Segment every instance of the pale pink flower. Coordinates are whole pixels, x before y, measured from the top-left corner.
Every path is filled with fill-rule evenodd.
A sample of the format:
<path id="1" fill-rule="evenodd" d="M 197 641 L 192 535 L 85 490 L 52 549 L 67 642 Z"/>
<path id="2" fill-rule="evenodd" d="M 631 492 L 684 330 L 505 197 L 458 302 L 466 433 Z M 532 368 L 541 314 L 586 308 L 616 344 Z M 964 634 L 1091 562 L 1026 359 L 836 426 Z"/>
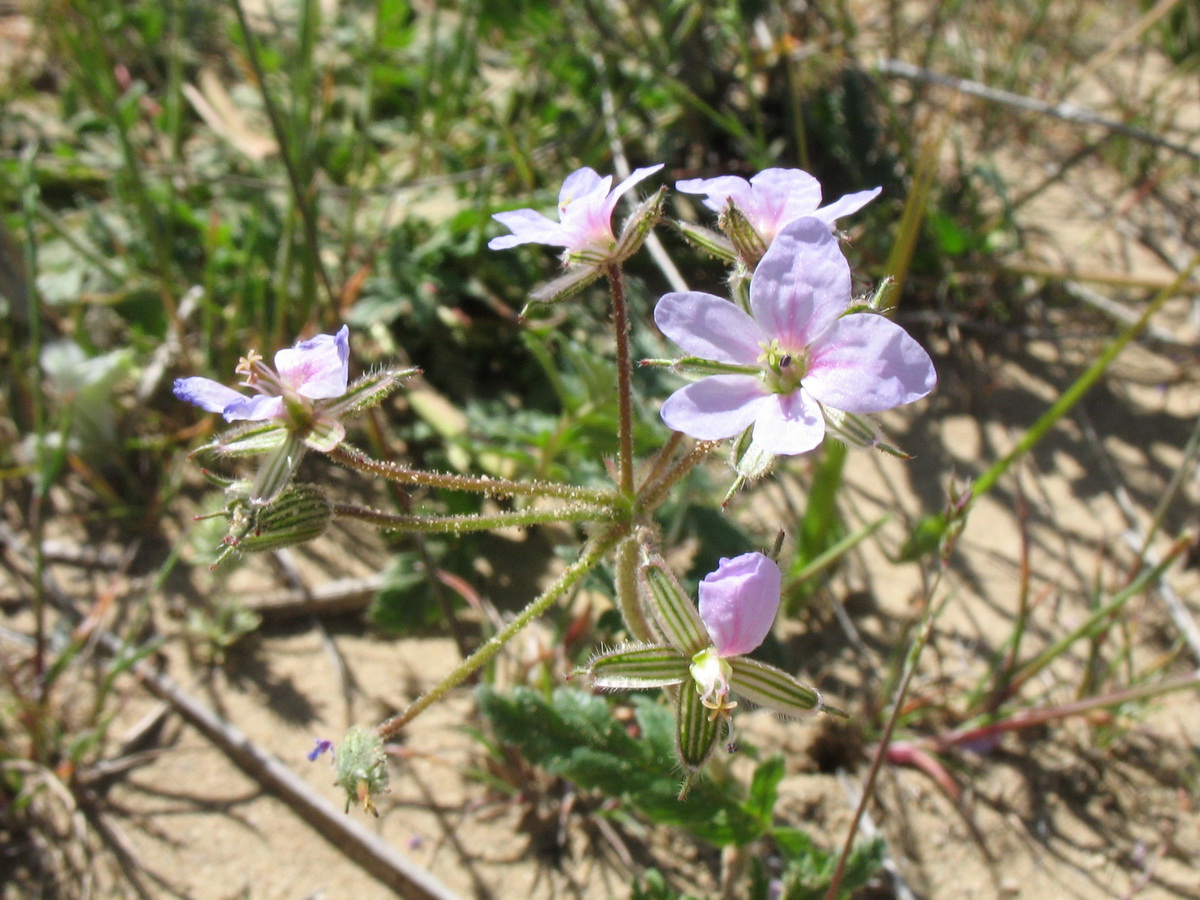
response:
<path id="1" fill-rule="evenodd" d="M 849 194 L 826 206 L 821 206 L 822 194 L 820 183 L 811 175 L 800 169 L 769 168 L 748 180 L 737 176 L 722 176 L 706 179 L 689 179 L 676 182 L 676 188 L 681 192 L 705 195 L 704 205 L 720 214 L 731 204 L 735 205 L 761 238 L 763 245 L 769 247 L 777 235 L 786 225 L 802 217 L 816 217 L 832 229 L 836 220 L 859 210 L 879 194 L 881 188 Z"/>
<path id="2" fill-rule="evenodd" d="M 577 170 L 567 177 L 560 190 L 557 222 L 530 208 L 497 213 L 492 217 L 510 229 L 513 233 L 493 238 L 487 246 L 494 251 L 528 243 L 536 243 L 565 248 L 566 257 L 599 262 L 611 256 L 618 246 L 612 225 L 612 215 L 620 197 L 637 184 L 662 168 L 661 164 L 635 170 L 611 191 L 612 176 L 601 177 L 592 169 L 587 167 Z"/>
<path id="3" fill-rule="evenodd" d="M 699 614 L 711 638 L 718 657 L 722 658 L 747 654 L 757 648 L 769 633 L 780 605 L 781 573 L 775 561 L 761 553 L 751 552 L 732 558 L 721 558 L 717 570 L 708 574 L 699 584 Z"/>
<path id="4" fill-rule="evenodd" d="M 851 301 L 850 269 L 825 220 L 805 216 L 784 227 L 757 266 L 750 283 L 750 314 L 723 298 L 699 292 L 670 293 L 661 298 L 653 314 L 661 331 L 693 358 L 720 372 L 678 389 L 664 404 L 660 414 L 669 427 L 703 441 L 733 437 L 752 425 L 754 443 L 768 453 L 786 455 L 804 453 L 820 444 L 825 434 L 825 410 L 861 415 L 879 412 L 923 398 L 936 385 L 936 374 L 928 354 L 899 326 L 876 313 L 846 313 Z"/>
<path id="5" fill-rule="evenodd" d="M 274 370 L 267 366 L 254 350 L 239 362 L 237 373 L 246 377 L 242 384 L 256 392 L 248 396 L 208 378 L 192 377 L 176 379 L 173 391 L 177 398 L 222 415 L 228 421 L 282 419 L 287 415 L 285 400 L 300 402 L 338 398 L 347 393 L 349 358 L 348 328 L 344 325 L 335 335 L 321 334 L 276 353 Z"/>

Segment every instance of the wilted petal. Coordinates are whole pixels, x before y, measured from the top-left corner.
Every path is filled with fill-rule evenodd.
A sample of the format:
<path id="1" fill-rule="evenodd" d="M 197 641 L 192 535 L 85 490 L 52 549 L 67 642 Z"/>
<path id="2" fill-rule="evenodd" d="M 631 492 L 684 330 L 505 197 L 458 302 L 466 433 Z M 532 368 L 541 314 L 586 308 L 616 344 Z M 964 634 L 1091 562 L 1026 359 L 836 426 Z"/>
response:
<path id="1" fill-rule="evenodd" d="M 667 426 L 699 440 L 717 440 L 733 436 L 751 425 L 772 402 L 772 395 L 766 393 L 761 381 L 756 376 L 740 375 L 717 375 L 702 379 L 677 390 L 665 401 L 661 409 L 661 415 Z"/>
<path id="2" fill-rule="evenodd" d="M 805 217 L 790 223 L 775 238 L 753 274 L 750 287 L 750 301 L 755 321 L 762 330 L 778 340 L 781 347 L 798 352 L 827 329 L 845 311 L 851 296 L 851 276 L 849 266 L 835 238 L 825 223 L 813 217 Z"/>
<path id="3" fill-rule="evenodd" d="M 569 242 L 560 223 L 555 222 L 544 215 L 532 209 L 521 209 L 493 214 L 492 218 L 509 228 L 512 234 L 495 237 L 488 244 L 489 249 L 496 250 L 506 249 L 526 243 L 538 243 L 553 246 L 567 246 Z"/>
<path id="4" fill-rule="evenodd" d="M 815 217 L 825 221 L 831 228 L 837 219 L 851 214 L 859 210 L 881 193 L 882 188 L 878 187 L 874 189 L 845 195 L 835 201 L 811 213 Z"/>
<path id="5" fill-rule="evenodd" d="M 699 585 L 699 613 L 720 657 L 739 656 L 750 652 L 760 645 L 770 630 L 780 605 L 781 575 L 778 565 L 763 553 L 751 552 L 732 558 L 722 558 L 717 569 L 707 575 Z"/>
<path id="6" fill-rule="evenodd" d="M 325 399 L 339 397 L 346 392 L 348 377 L 348 326 L 343 326 L 335 335 L 322 334 L 300 342 L 293 348 L 281 350 L 275 355 L 275 367 L 282 380 L 297 393 L 309 399 Z"/>
<path id="7" fill-rule="evenodd" d="M 223 413 L 229 405 L 246 398 L 237 391 L 210 379 L 199 377 L 189 377 L 174 380 L 173 394 L 179 399 L 198 406 L 209 412 Z"/>
<path id="8" fill-rule="evenodd" d="M 668 293 L 660 299 L 654 310 L 655 322 L 664 335 L 688 353 L 704 359 L 735 364 L 754 365 L 761 352 L 761 343 L 765 337 L 752 318 L 735 304 L 710 294 L 692 291 L 681 293 Z"/>
<path id="9" fill-rule="evenodd" d="M 936 384 L 936 373 L 927 352 L 898 325 L 879 315 L 865 313 L 848 315 L 838 320 L 810 349 L 809 369 L 804 379 L 804 388 L 823 404 L 851 413 L 875 413 L 918 400 L 930 392 Z"/>
<path id="10" fill-rule="evenodd" d="M 755 423 L 753 439 L 763 450 L 779 455 L 793 455 L 807 452 L 821 443 L 825 433 L 825 424 L 818 405 L 802 386 L 800 390 L 788 395 L 772 395 L 769 402 L 763 405 Z"/>

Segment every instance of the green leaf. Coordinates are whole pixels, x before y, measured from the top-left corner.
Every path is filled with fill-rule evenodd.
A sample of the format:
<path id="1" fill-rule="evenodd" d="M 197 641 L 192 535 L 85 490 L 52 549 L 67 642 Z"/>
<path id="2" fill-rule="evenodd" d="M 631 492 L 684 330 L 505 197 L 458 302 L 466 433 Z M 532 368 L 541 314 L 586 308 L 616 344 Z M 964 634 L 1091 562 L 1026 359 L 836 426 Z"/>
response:
<path id="1" fill-rule="evenodd" d="M 778 786 L 785 773 L 785 765 L 782 755 L 776 754 L 758 766 L 753 775 L 747 800 L 744 807 L 749 814 L 762 823 L 764 831 L 770 826 L 774 807 L 778 797 Z"/>
<path id="2" fill-rule="evenodd" d="M 505 697 L 482 685 L 476 692 L 480 708 L 499 740 L 516 747 L 528 761 L 550 773 L 570 779 L 577 785 L 620 800 L 653 822 L 682 828 L 712 845 L 746 844 L 761 833 L 759 821 L 748 814 L 726 786 L 707 780 L 696 780 L 686 800 L 679 800 L 678 761 L 675 750 L 676 720 L 669 708 L 647 696 L 633 699 L 641 738 L 631 737 L 625 725 L 614 718 L 605 700 L 566 687 L 555 691 L 551 702 L 531 689 L 520 687 Z"/>

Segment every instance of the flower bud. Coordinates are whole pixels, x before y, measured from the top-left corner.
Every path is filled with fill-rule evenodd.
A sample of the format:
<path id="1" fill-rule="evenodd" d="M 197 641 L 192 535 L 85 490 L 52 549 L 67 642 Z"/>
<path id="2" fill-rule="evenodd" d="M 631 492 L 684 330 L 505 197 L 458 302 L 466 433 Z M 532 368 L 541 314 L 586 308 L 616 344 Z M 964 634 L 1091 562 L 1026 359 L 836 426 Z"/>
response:
<path id="1" fill-rule="evenodd" d="M 388 775 L 382 739 L 376 731 L 356 727 L 351 729 L 337 746 L 335 753 L 335 784 L 346 792 L 346 812 L 352 802 L 358 803 L 364 810 L 378 816 L 374 799 L 388 791 Z"/>

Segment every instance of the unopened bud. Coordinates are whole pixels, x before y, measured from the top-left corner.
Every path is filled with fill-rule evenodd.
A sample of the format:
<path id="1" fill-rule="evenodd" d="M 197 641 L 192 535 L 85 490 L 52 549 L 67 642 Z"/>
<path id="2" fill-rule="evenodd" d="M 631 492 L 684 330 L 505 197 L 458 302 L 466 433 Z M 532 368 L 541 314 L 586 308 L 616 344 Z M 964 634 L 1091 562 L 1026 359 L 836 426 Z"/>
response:
<path id="1" fill-rule="evenodd" d="M 748 269 L 753 270 L 766 251 L 767 247 L 761 236 L 739 208 L 731 200 L 719 217 L 718 224 L 733 245 L 739 258 Z"/>
<path id="2" fill-rule="evenodd" d="M 388 791 L 388 773 L 382 739 L 376 731 L 356 727 L 351 729 L 337 746 L 335 753 L 335 784 L 343 789 L 346 795 L 346 812 L 352 802 L 360 804 L 364 810 L 378 816 L 374 799 Z"/>

